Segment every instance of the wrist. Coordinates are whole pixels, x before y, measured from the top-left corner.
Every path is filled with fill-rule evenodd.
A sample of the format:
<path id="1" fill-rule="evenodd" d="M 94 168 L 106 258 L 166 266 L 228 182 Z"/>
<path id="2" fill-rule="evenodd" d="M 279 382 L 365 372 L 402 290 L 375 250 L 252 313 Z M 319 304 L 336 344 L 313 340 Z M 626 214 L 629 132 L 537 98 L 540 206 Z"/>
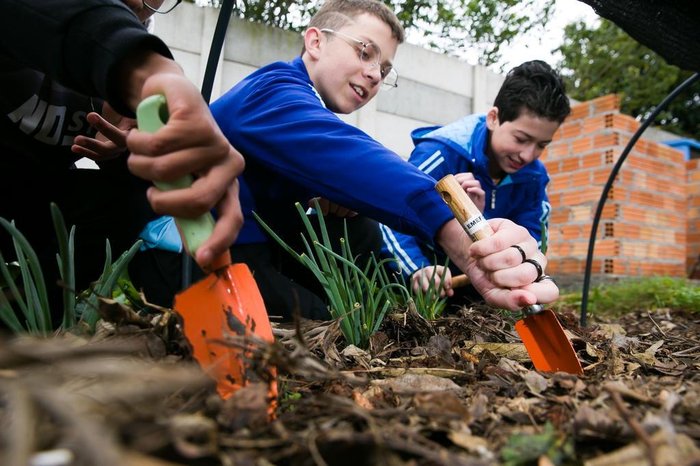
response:
<path id="1" fill-rule="evenodd" d="M 472 243 L 468 236 L 465 232 L 463 228 L 455 218 L 445 223 L 438 231 L 436 237 L 436 241 L 445 253 L 456 266 L 462 271 L 466 271 L 466 267 L 469 257 L 469 247 Z"/>
<path id="2" fill-rule="evenodd" d="M 184 74 L 180 66 L 174 61 L 158 53 L 149 50 L 133 54 L 122 62 L 119 67 L 120 82 L 122 83 L 121 92 L 122 101 L 126 103 L 130 109 L 135 110 L 143 97 L 142 90 L 147 79 L 155 74 L 172 73 L 180 75 Z"/>

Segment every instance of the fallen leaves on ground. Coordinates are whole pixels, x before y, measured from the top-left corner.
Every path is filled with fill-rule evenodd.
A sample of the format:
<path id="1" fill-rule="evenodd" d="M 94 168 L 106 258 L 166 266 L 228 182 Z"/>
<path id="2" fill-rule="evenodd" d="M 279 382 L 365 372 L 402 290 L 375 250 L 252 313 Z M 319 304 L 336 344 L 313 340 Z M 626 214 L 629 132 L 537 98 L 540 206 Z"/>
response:
<path id="1" fill-rule="evenodd" d="M 580 329 L 576 314 L 559 314 L 584 368 L 585 376 L 535 372 L 513 326 L 514 317 L 488 308 L 466 308 L 430 323 L 409 312 L 389 315 L 367 350 L 344 345 L 337 322 L 302 321 L 295 325 L 275 325 L 276 343 L 251 351 L 257 365 L 270 362 L 278 367 L 279 404 L 274 420 L 267 420 L 266 384 L 251 384 L 226 401 L 217 397 L 214 385 L 188 357 L 187 347 L 167 310 L 146 329 L 141 320 L 113 318 L 120 324 L 105 323 L 98 337 L 87 339 L 64 335 L 41 340 L 22 338 L 6 339 L 0 347 L 1 464 L 6 465 L 349 465 L 568 465 L 700 465 L 700 315 L 668 310 L 630 314 L 614 322 L 599 321 Z M 230 342 L 239 347 L 252 342 Z"/>

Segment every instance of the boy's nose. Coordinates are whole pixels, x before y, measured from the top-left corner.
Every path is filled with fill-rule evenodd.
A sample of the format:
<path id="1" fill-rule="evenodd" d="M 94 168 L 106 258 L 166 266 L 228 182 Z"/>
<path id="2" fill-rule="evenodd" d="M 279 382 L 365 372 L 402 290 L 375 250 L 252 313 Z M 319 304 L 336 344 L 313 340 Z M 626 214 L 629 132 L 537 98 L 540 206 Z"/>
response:
<path id="1" fill-rule="evenodd" d="M 520 154 L 521 158 L 527 163 L 529 163 L 536 159 L 541 152 L 541 150 L 534 144 L 527 146 Z"/>
<path id="2" fill-rule="evenodd" d="M 377 84 L 381 83 L 382 78 L 381 77 L 381 71 L 379 66 L 365 66 L 364 75 L 368 77 L 371 81 L 373 85 L 377 85 Z"/>

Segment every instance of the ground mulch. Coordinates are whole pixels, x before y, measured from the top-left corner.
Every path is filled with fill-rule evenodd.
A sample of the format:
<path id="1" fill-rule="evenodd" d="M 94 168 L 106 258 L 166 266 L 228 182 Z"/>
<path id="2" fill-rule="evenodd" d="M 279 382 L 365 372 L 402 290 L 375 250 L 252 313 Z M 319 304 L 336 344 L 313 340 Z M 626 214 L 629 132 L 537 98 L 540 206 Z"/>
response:
<path id="1" fill-rule="evenodd" d="M 273 421 L 268 420 L 265 382 L 254 383 L 224 401 L 216 395 L 214 384 L 191 359 L 174 315 L 162 309 L 146 318 L 128 310 L 106 310 L 97 334 L 88 338 L 65 334 L 43 339 L 7 337 L 0 345 L 0 464 L 5 465 L 399 465 L 675 465 L 700 465 L 700 314 L 668 309 L 638 312 L 613 320 L 592 319 L 587 328 L 581 328 L 573 310 L 557 313 L 584 367 L 585 376 L 535 371 L 513 327 L 516 316 L 486 307 L 463 308 L 430 323 L 411 311 L 391 314 L 366 350 L 346 345 L 336 322 L 305 321 L 275 326 L 276 344 L 255 346 L 253 365 L 277 367 L 279 398 Z M 232 340 L 230 345 L 254 344 Z"/>

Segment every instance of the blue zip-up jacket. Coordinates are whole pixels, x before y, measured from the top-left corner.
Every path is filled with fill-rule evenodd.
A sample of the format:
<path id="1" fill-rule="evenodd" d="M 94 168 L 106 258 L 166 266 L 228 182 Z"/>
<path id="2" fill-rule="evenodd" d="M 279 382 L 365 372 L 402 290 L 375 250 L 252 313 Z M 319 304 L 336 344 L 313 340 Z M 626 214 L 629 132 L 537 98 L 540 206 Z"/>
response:
<path id="1" fill-rule="evenodd" d="M 435 180 L 407 162 L 359 129 L 342 121 L 338 116 L 326 108 L 310 79 L 302 60 L 298 57 L 291 62 L 276 62 L 260 69 L 248 76 L 211 105 L 211 110 L 217 122 L 230 142 L 245 157 L 246 167 L 240 179 L 240 197 L 245 221 L 235 244 L 267 242 L 267 237 L 252 215 L 253 210 L 268 224 L 285 221 L 283 215 L 299 217 L 292 205 L 299 201 L 304 207 L 311 198 L 319 196 L 388 225 L 397 230 L 416 235 L 426 241 L 432 241 L 439 228 L 454 216 L 434 188 Z"/>
<path id="2" fill-rule="evenodd" d="M 549 177 L 543 164 L 536 160 L 504 178 L 496 185 L 488 173 L 488 158 L 485 152 L 488 139 L 488 132 L 485 115 L 470 115 L 443 127 L 427 127 L 415 129 L 411 134 L 415 147 L 409 159 L 410 163 L 437 180 L 449 174 L 471 172 L 480 183 L 485 192 L 485 209 L 483 213 L 486 218 L 507 218 L 527 229 L 539 243 L 545 237 L 551 208 L 546 192 Z M 385 225 L 381 225 L 384 241 L 384 253 L 395 256 L 401 269 L 408 276 L 424 266 L 445 264 L 446 258 L 443 252 L 430 241 L 426 242 L 412 236 L 395 231 Z"/>

